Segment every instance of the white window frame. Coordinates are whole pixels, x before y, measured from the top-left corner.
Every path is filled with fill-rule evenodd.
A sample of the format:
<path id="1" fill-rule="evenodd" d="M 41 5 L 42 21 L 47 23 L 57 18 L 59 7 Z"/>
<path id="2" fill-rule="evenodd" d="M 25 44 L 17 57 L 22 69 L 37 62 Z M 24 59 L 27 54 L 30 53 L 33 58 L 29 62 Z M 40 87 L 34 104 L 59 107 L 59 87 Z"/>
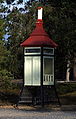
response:
<path id="1" fill-rule="evenodd" d="M 54 85 L 54 57 L 48 56 L 44 56 L 43 59 L 43 85 Z M 53 59 L 53 74 L 44 74 L 44 59 L 47 58 Z M 44 77 L 48 76 L 46 77 L 48 77 L 48 81 L 45 82 L 44 79 Z M 51 77 L 53 77 L 53 81 L 51 81 Z M 50 80 L 49 82 L 49 78 L 50 76 Z"/>

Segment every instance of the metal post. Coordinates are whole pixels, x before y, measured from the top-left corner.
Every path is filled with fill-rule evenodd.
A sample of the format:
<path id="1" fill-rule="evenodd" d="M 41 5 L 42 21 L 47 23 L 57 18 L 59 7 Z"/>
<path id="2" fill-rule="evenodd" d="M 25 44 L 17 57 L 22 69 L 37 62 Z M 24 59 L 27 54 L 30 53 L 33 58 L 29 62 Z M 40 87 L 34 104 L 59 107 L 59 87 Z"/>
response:
<path id="1" fill-rule="evenodd" d="M 41 106 L 44 107 L 44 93 L 43 80 L 43 47 L 41 47 Z"/>
<path id="2" fill-rule="evenodd" d="M 58 95 L 55 85 L 54 84 L 55 93 L 58 100 L 59 105 L 61 106 L 61 105 Z"/>

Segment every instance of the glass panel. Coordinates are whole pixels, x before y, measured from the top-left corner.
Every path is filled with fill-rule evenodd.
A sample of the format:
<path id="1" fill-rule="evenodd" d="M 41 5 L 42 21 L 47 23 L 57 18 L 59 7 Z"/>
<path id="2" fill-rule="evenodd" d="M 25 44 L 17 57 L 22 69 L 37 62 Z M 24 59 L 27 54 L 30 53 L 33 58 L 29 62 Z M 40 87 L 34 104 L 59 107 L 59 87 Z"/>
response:
<path id="1" fill-rule="evenodd" d="M 28 48 L 25 47 L 24 49 L 24 53 L 25 55 L 29 55 L 30 53 L 30 55 L 35 54 L 40 54 L 41 50 L 41 48 L 39 47 L 28 47 L 30 48 L 26 47 Z"/>
<path id="2" fill-rule="evenodd" d="M 53 74 L 53 64 L 54 66 L 53 59 L 52 58 L 44 58 L 44 74 Z"/>
<path id="3" fill-rule="evenodd" d="M 40 85 L 40 57 L 31 57 L 27 56 L 26 58 L 25 56 L 24 69 L 24 85 L 33 85 L 31 86 L 36 85 Z"/>
<path id="4" fill-rule="evenodd" d="M 28 53 L 40 53 L 40 49 L 26 49 L 25 52 Z"/>
<path id="5" fill-rule="evenodd" d="M 33 60 L 33 85 L 40 85 L 40 57 L 34 57 Z"/>
<path id="6" fill-rule="evenodd" d="M 44 58 L 44 65 L 43 63 L 44 68 L 44 72 L 43 73 L 44 77 L 43 81 L 43 85 L 54 85 L 54 58 L 52 57 L 47 57 L 49 56 L 45 57 Z"/>
<path id="7" fill-rule="evenodd" d="M 31 85 L 32 83 L 32 58 L 30 57 L 25 57 L 25 61 L 24 70 L 25 68 L 24 73 L 25 79 L 24 83 L 27 85 Z"/>
<path id="8" fill-rule="evenodd" d="M 54 52 L 54 49 L 52 48 L 44 48 L 43 53 L 46 54 L 52 54 L 53 56 Z"/>

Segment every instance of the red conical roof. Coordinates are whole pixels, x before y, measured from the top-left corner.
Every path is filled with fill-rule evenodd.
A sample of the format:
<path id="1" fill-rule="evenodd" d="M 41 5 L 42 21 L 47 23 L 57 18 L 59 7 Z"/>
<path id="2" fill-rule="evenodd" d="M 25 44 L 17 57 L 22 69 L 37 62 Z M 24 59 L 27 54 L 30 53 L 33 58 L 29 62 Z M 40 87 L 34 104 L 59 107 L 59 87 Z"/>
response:
<path id="1" fill-rule="evenodd" d="M 48 35 L 45 31 L 43 27 L 43 23 L 41 19 L 40 21 L 39 18 L 36 23 L 36 27 L 32 33 L 31 33 L 29 38 L 24 41 L 21 45 L 21 46 L 26 47 L 53 47 L 53 48 L 58 46 L 54 41 L 50 39 Z"/>

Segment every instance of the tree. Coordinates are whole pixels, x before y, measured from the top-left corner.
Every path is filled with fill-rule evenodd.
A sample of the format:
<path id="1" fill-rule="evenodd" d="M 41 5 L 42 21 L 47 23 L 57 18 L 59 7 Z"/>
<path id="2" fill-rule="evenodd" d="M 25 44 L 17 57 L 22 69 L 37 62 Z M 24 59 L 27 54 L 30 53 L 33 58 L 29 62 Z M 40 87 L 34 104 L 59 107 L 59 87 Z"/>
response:
<path id="1" fill-rule="evenodd" d="M 6 29 L 7 27 L 6 33 L 9 33 L 7 34 L 11 36 L 8 39 L 6 46 L 9 51 L 10 49 L 11 55 L 11 69 L 10 69 L 13 74 L 15 77 L 16 78 L 22 78 L 23 74 L 23 55 L 22 57 L 23 53 L 22 48 L 20 46 L 21 42 L 22 42 L 26 39 L 27 39 L 29 35 L 32 31 L 33 27 L 34 29 L 36 18 L 36 6 L 32 5 L 34 6 L 34 9 L 31 7 L 27 5 L 27 11 L 29 12 L 24 13 L 26 14 L 20 12 L 17 8 L 13 8 L 12 12 L 6 17 Z M 35 8 L 35 12 L 34 10 Z"/>
<path id="2" fill-rule="evenodd" d="M 47 32 L 52 39 L 57 42 L 59 46 L 56 51 L 56 60 L 57 66 L 56 64 L 56 69 L 58 76 L 56 77 L 65 79 L 66 75 L 68 61 L 70 61 L 70 68 L 73 67 L 74 62 L 73 62 L 75 51 L 76 53 L 75 45 L 76 47 L 75 34 L 76 30 L 75 29 L 75 17 L 76 11 L 75 9 L 76 7 L 73 1 L 72 2 L 68 0 L 66 2 L 66 0 L 59 2 L 61 1 L 56 0 L 52 1 L 52 0 L 49 2 L 50 1 L 45 2 L 44 9 L 44 14 L 43 19 L 45 24 L 44 25 L 45 28 Z M 29 35 L 32 31 L 35 25 L 35 24 L 37 17 L 37 12 L 36 8 L 41 5 L 43 6 L 42 3 L 38 2 L 31 2 L 31 5 L 27 3 L 25 6 L 26 10 L 27 10 L 24 14 L 20 12 L 17 8 L 13 8 L 12 12 L 10 13 L 6 19 L 6 22 L 7 32 L 10 36 L 8 39 L 8 41 L 7 46 L 11 53 L 12 59 L 11 57 L 12 67 L 11 69 L 13 73 L 16 77 L 18 77 L 22 74 L 23 70 L 22 63 L 22 49 L 20 48 L 20 44 L 23 40 L 27 39 Z"/>
<path id="3" fill-rule="evenodd" d="M 62 70 L 62 74 L 64 74 L 63 72 L 67 73 L 64 71 L 68 70 L 68 67 L 65 67 L 68 65 L 68 61 L 70 61 L 69 68 L 73 67 L 74 52 L 76 52 L 76 48 L 75 45 L 76 47 L 75 34 L 76 34 L 75 27 L 76 22 L 75 21 L 75 13 L 76 15 L 75 5 L 73 1 L 71 2 L 70 2 L 67 0 L 68 1 L 63 1 L 62 0 L 61 5 L 57 5 L 59 4 L 61 4 L 56 2 L 55 4 L 55 1 L 51 2 L 49 6 L 48 4 L 48 8 L 45 7 L 45 10 L 46 8 L 44 15 L 45 15 L 44 19 L 45 17 L 44 21 L 45 19 L 45 27 L 47 31 L 52 38 L 53 40 L 54 38 L 55 42 L 56 40 L 59 46 L 57 49 L 57 55 L 58 53 L 57 60 L 58 58 L 57 63 L 58 70 Z M 46 21 L 47 16 L 48 18 Z M 59 63 L 60 62 L 62 63 Z M 59 76 L 59 73 L 58 74 Z M 62 76 L 63 78 L 63 75 Z"/>
<path id="4" fill-rule="evenodd" d="M 5 42 L 1 40 L 0 41 L 0 87 L 7 90 L 10 86 L 11 88 L 10 84 L 11 86 L 11 80 L 14 79 L 14 78 L 11 72 L 10 71 L 10 60 L 9 56 L 10 58 L 10 53 L 5 46 Z"/>
<path id="5" fill-rule="evenodd" d="M 8 68 L 9 64 L 9 61 L 10 53 L 4 45 L 5 45 L 4 41 L 0 40 L 0 70 L 6 69 L 9 70 L 9 66 Z"/>

